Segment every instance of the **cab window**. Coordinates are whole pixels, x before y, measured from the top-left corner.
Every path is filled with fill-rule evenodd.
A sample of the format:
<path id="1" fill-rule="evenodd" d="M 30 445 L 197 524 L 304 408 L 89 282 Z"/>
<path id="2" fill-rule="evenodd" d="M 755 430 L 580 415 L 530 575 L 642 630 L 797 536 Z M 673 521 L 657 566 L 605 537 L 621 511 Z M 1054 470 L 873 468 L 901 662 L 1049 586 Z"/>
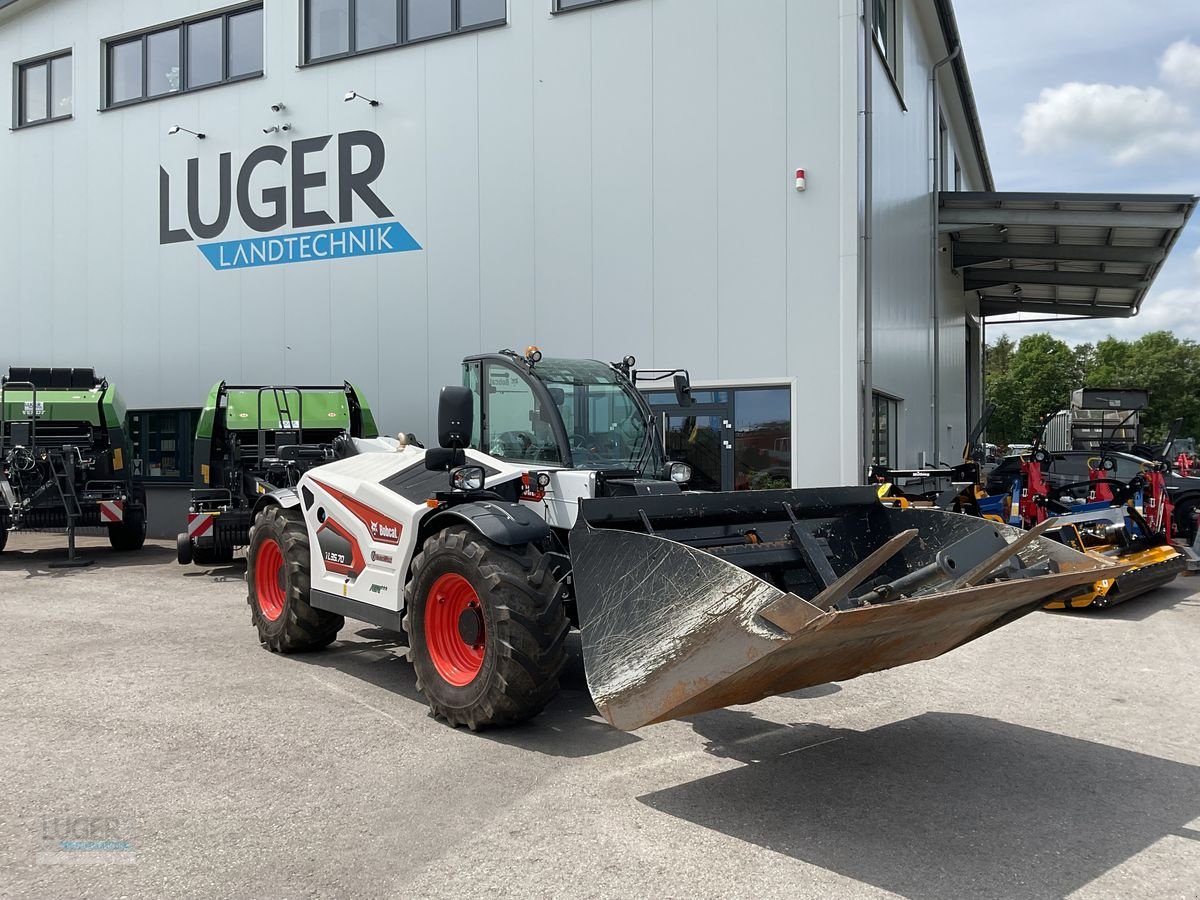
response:
<path id="1" fill-rule="evenodd" d="M 553 427 L 556 412 L 553 408 L 543 409 L 529 384 L 516 372 L 506 366 L 487 362 L 484 367 L 484 383 L 487 394 L 483 438 L 486 445 L 483 451 L 502 459 L 557 464 L 562 463 Z"/>

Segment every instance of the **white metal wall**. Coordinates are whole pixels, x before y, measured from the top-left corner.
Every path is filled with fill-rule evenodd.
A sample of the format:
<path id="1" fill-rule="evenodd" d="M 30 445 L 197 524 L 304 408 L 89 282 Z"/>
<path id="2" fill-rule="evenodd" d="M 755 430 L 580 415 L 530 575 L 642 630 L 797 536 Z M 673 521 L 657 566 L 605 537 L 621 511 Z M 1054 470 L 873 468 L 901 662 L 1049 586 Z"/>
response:
<path id="1" fill-rule="evenodd" d="M 797 468 L 806 484 L 855 479 L 856 5 L 852 0 L 632 0 L 551 17 L 548 0 L 511 0 L 510 26 L 312 67 L 297 68 L 298 20 L 296 0 L 266 0 L 266 78 L 99 113 L 101 38 L 205 11 L 203 0 L 46 0 L 0 23 L 0 60 L 11 61 L 67 47 L 74 48 L 75 119 L 0 135 L 0 294 L 8 327 L 0 335 L 0 364 L 91 364 L 120 386 L 133 407 L 194 405 L 215 380 L 308 382 L 348 378 L 365 388 L 385 428 L 429 433 L 436 386 L 456 380 L 462 354 L 537 343 L 549 354 L 617 358 L 633 352 L 643 365 L 687 365 L 698 380 L 800 376 L 800 414 L 814 433 L 797 441 Z M 417 253 L 215 272 L 192 244 L 158 244 L 158 168 L 172 171 L 179 210 L 185 161 L 196 154 L 211 185 L 219 153 L 232 151 L 235 167 L 256 146 L 357 129 L 376 130 L 387 144 L 387 165 L 376 190 L 425 249 Z M 260 130 L 281 120 L 267 108 L 281 99 L 295 130 L 281 141 Z M 341 101 L 350 89 L 381 99 L 379 108 Z M 204 142 L 166 132 L 175 123 L 208 133 Z M 234 215 L 222 240 L 251 236 Z M 793 171 L 808 169 L 809 191 L 794 191 Z M 309 192 L 310 204 L 321 206 L 335 185 Z M 206 194 L 202 208 L 210 216 L 217 201 Z"/>
<path id="2" fill-rule="evenodd" d="M 967 421 L 967 314 L 975 312 L 964 297 L 961 278 L 951 270 L 950 252 L 938 253 L 938 293 L 935 312 L 932 296 L 930 254 L 937 232 L 930 205 L 933 176 L 934 143 L 939 135 L 937 112 L 931 108 L 930 75 L 933 64 L 947 53 L 929 5 L 899 0 L 904 9 L 901 45 L 901 91 L 894 90 L 880 56 L 872 51 L 874 104 L 874 212 L 872 237 L 873 317 L 873 380 L 875 389 L 902 399 L 898 436 L 898 460 L 901 465 L 933 464 L 938 459 L 952 463 L 958 459 L 970 425 Z M 964 190 L 983 190 L 982 175 L 968 143 L 966 122 L 947 66 L 940 75 L 940 104 L 947 116 L 949 154 L 945 167 L 953 188 L 953 159 L 960 161 Z M 935 422 L 933 405 L 936 392 L 938 411 Z M 940 363 L 934 367 L 935 342 Z"/>
<path id="3" fill-rule="evenodd" d="M 134 407 L 194 405 L 215 380 L 311 382 L 349 378 L 365 388 L 385 428 L 430 432 L 436 386 L 458 380 L 457 361 L 464 354 L 538 342 L 548 354 L 617 358 L 631 352 L 645 365 L 686 365 L 698 379 L 798 378 L 796 472 L 808 484 L 856 480 L 857 57 L 858 9 L 854 0 L 632 0 L 551 17 L 548 0 L 512 0 L 508 27 L 311 67 L 297 68 L 298 17 L 294 0 L 267 0 L 266 78 L 99 113 L 101 38 L 206 10 L 197 0 L 45 0 L 0 23 L 0 59 L 13 60 L 68 47 L 74 50 L 75 120 L 0 135 L 0 284 L 6 329 L 0 335 L 0 364 L 92 364 L 118 384 Z M 195 154 L 210 185 L 220 152 L 233 152 L 235 166 L 255 146 L 358 129 L 380 133 L 389 157 L 376 190 L 425 249 L 415 253 L 221 272 L 213 270 L 191 244 L 158 244 L 158 167 L 171 170 L 179 194 L 185 161 Z M 931 140 L 937 131 L 928 103 L 929 65 L 945 50 L 911 3 L 903 32 L 904 111 L 875 56 L 874 382 L 877 388 L 901 397 L 900 460 L 912 463 L 933 450 L 929 206 Z M 944 253 L 939 290 L 942 457 L 955 455 L 966 431 L 964 299 Z M 958 105 L 947 98 L 951 137 L 969 188 L 981 186 Z M 282 141 L 262 134 L 279 99 L 295 129 Z M 350 88 L 381 99 L 378 109 L 340 99 Z M 205 142 L 166 132 L 175 123 L 209 133 Z M 809 191 L 794 192 L 792 172 L 807 169 Z M 235 217 L 223 239 L 249 236 Z M 337 186 L 308 192 L 319 207 Z"/>

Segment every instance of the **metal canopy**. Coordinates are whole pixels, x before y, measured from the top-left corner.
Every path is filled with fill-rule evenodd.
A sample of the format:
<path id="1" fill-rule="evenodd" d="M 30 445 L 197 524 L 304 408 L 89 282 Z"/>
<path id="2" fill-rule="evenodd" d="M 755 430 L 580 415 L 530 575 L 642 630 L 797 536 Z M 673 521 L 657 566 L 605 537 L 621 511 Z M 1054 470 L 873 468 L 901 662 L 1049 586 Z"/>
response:
<path id="1" fill-rule="evenodd" d="M 1046 315 L 1091 318 L 1136 316 L 1149 289 L 1199 199 L 1190 195 L 1080 194 L 992 192 L 940 192 L 939 197 L 939 232 L 951 234 L 954 268 L 962 272 L 964 290 L 978 292 L 983 318 L 1029 312 Z"/>

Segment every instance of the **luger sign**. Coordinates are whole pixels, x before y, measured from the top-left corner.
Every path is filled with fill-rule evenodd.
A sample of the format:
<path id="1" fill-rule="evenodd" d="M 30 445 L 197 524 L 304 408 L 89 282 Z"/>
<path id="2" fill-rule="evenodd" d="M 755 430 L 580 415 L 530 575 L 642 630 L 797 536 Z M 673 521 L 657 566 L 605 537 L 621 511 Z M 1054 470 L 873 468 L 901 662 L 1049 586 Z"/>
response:
<path id="1" fill-rule="evenodd" d="M 310 168 L 313 156 L 324 150 L 335 136 L 329 135 L 294 141 L 288 150 L 278 145 L 260 146 L 245 157 L 234 181 L 232 153 L 219 154 L 216 190 L 219 199 L 216 215 L 206 222 L 200 210 L 201 190 L 212 188 L 201 180 L 199 157 L 186 161 L 187 227 L 174 227 L 171 203 L 171 175 L 160 166 L 160 245 L 218 238 L 228 229 L 235 210 L 245 227 L 263 236 L 201 244 L 198 248 L 214 268 L 219 270 L 410 251 L 422 249 L 371 187 L 384 169 L 386 153 L 380 136 L 370 131 L 354 131 L 337 135 L 337 223 L 329 210 L 311 207 L 307 192 L 328 185 L 328 172 Z M 273 168 L 285 183 L 260 190 L 258 197 L 251 198 L 251 181 L 258 171 Z M 353 224 L 356 197 L 378 221 L 365 225 Z M 357 172 L 352 167 L 355 147 L 367 150 L 367 165 Z M 338 224 L 343 227 L 277 234 L 283 228 L 302 229 Z"/>

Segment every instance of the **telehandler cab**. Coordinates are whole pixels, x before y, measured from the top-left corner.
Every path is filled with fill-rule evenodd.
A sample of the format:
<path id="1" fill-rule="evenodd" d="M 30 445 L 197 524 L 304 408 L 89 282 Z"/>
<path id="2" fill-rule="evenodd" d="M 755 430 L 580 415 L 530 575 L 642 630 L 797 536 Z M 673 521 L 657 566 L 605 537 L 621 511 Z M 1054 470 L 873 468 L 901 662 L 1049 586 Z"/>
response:
<path id="1" fill-rule="evenodd" d="M 398 442 L 352 441 L 356 453 L 304 473 L 296 486 L 265 494 L 256 504 L 248 554 L 248 603 L 260 642 L 275 653 L 314 650 L 334 641 L 347 616 L 405 634 L 419 689 L 439 718 L 474 729 L 513 723 L 536 715 L 556 693 L 570 626 L 579 627 L 589 691 L 606 721 L 624 730 L 939 656 L 1031 611 L 1056 594 L 1122 571 L 1039 536 L 941 509 L 885 509 L 871 487 L 713 493 L 687 492 L 688 466 L 666 459 L 655 417 L 635 385 L 644 378 L 630 357 L 620 364 L 545 358 L 533 348 L 467 358 L 463 385 L 441 389 L 437 449 Z M 682 400 L 688 396 L 686 372 L 652 374 L 673 380 Z"/>

